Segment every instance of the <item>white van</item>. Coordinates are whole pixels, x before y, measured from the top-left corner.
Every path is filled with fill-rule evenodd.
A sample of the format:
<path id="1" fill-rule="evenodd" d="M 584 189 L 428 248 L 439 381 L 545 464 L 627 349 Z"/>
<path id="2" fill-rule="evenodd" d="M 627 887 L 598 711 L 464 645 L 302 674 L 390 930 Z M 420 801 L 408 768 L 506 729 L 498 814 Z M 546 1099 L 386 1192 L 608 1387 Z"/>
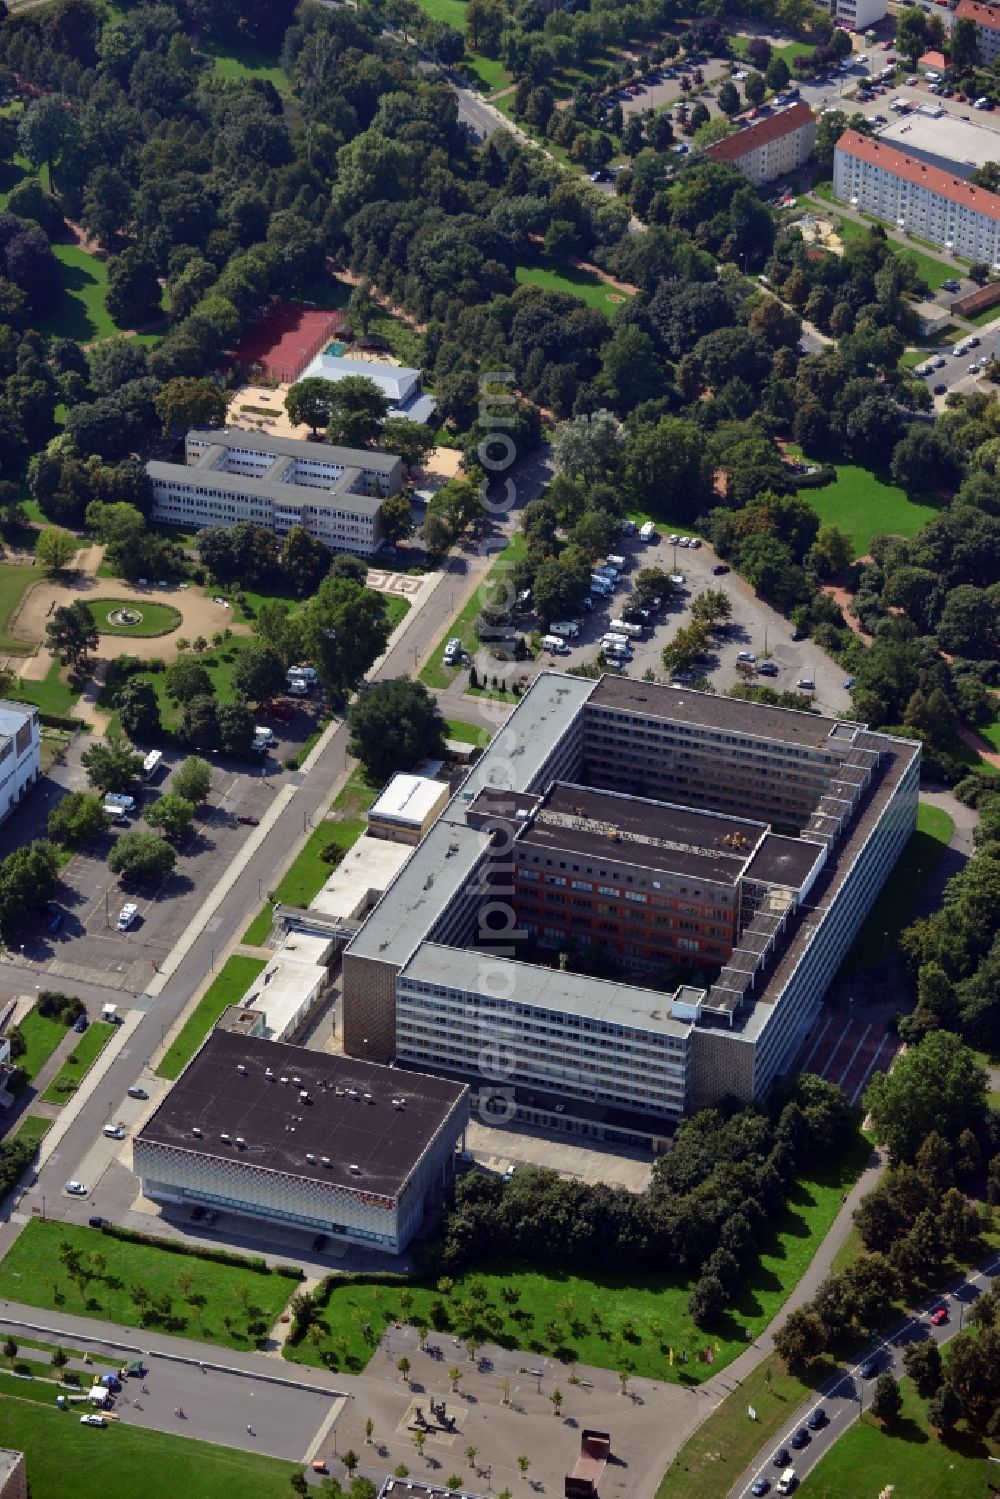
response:
<path id="1" fill-rule="evenodd" d="M 126 811 L 130 811 L 134 809 L 135 805 L 135 799 L 131 796 L 123 793 L 109 792 L 105 792 L 104 797 L 104 801 L 106 805 L 119 807 Z"/>
<path id="2" fill-rule="evenodd" d="M 311 685 L 315 685 L 318 681 L 318 675 L 314 667 L 310 665 L 299 665 L 289 668 L 287 675 L 287 679 L 298 678 L 305 681 Z"/>
<path id="3" fill-rule="evenodd" d="M 611 554 L 606 558 L 606 565 L 610 567 L 614 567 L 619 573 L 626 569 L 626 559 L 623 555 Z"/>
<path id="4" fill-rule="evenodd" d="M 610 623 L 611 630 L 622 634 L 631 639 L 638 639 L 642 637 L 643 633 L 643 628 L 640 624 L 627 622 L 621 619 L 613 619 Z"/>
<path id="5" fill-rule="evenodd" d="M 782 1495 L 788 1495 L 794 1490 L 797 1484 L 797 1477 L 793 1467 L 788 1467 L 783 1472 L 776 1485 L 776 1492 Z"/>
<path id="6" fill-rule="evenodd" d="M 113 822 L 118 825 L 127 825 L 128 821 L 125 811 L 118 803 L 105 801 L 102 808 L 105 815 Z"/>
<path id="7" fill-rule="evenodd" d="M 652 543 L 656 538 L 656 530 L 653 522 L 649 521 L 642 525 L 639 532 L 640 540 L 644 543 Z"/>
<path id="8" fill-rule="evenodd" d="M 603 647 L 614 646 L 628 647 L 629 643 L 629 638 L 624 634 L 617 632 L 608 632 L 601 637 L 601 644 Z"/>
<path id="9" fill-rule="evenodd" d="M 120 1140 L 126 1138 L 126 1132 L 124 1128 L 121 1124 L 106 1124 L 103 1128 L 102 1132 L 103 1136 L 111 1139 Z"/>
<path id="10" fill-rule="evenodd" d="M 151 780 L 155 775 L 159 769 L 163 761 L 163 753 L 159 750 L 152 750 L 144 757 L 142 771 L 143 779 L 147 781 Z"/>
<path id="11" fill-rule="evenodd" d="M 541 648 L 554 654 L 568 654 L 569 648 L 564 639 L 558 635 L 548 634 L 542 637 Z"/>
<path id="12" fill-rule="evenodd" d="M 579 634 L 579 626 L 573 621 L 558 621 L 550 624 L 549 633 L 565 639 L 575 639 Z"/>
<path id="13" fill-rule="evenodd" d="M 278 741 L 273 731 L 270 727 L 257 725 L 254 729 L 254 743 L 269 747 L 276 745 Z"/>

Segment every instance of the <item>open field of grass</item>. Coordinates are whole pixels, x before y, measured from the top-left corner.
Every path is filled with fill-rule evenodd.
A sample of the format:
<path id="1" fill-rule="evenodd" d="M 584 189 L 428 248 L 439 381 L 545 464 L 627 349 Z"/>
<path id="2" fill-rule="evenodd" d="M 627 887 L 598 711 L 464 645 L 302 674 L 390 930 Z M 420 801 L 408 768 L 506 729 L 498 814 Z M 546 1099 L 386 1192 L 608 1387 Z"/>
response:
<path id="1" fill-rule="evenodd" d="M 803 55 L 810 53 L 813 49 L 810 45 L 799 42 L 791 42 L 781 45 L 777 45 L 772 42 L 771 49 L 772 58 L 779 57 L 783 59 L 790 68 L 795 59 Z M 728 39 L 731 50 L 735 56 L 742 57 L 747 56 L 748 37 L 740 35 L 730 35 Z"/>
<path id="2" fill-rule="evenodd" d="M 787 1211 L 778 1218 L 763 1245 L 759 1263 L 717 1329 L 707 1334 L 695 1327 L 686 1310 L 692 1281 L 680 1276 L 607 1275 L 593 1278 L 538 1270 L 522 1265 L 487 1265 L 458 1277 L 450 1295 L 442 1297 L 432 1280 L 365 1285 L 338 1278 L 326 1283 L 328 1299 L 318 1322 L 325 1336 L 317 1347 L 305 1340 L 287 1354 L 303 1362 L 319 1363 L 327 1350 L 342 1367 L 361 1368 L 368 1360 L 387 1323 L 394 1319 L 433 1326 L 432 1303 L 444 1300 L 452 1329 L 467 1333 L 469 1319 L 459 1309 L 472 1282 L 482 1285 L 503 1323 L 499 1335 L 491 1328 L 489 1339 L 534 1352 L 681 1383 L 700 1383 L 724 1367 L 770 1322 L 800 1278 L 839 1210 L 844 1192 L 857 1177 L 870 1151 L 870 1143 L 860 1137 L 844 1158 L 792 1188 Z M 519 1291 L 519 1302 L 512 1308 L 503 1297 L 508 1289 Z M 713 1364 L 701 1361 L 706 1346 L 713 1350 Z"/>
<path id="3" fill-rule="evenodd" d="M 900 933 L 910 920 L 921 890 L 931 876 L 952 835 L 954 824 L 949 815 L 942 809 L 922 803 L 918 805 L 916 829 L 910 839 L 893 875 L 886 883 L 845 958 L 840 970 L 841 977 L 849 977 L 885 959 L 896 944 Z"/>
<path id="4" fill-rule="evenodd" d="M 447 737 L 458 742 L 484 747 L 490 742 L 491 732 L 486 726 L 472 724 L 461 720 L 453 719 L 446 719 L 446 731 Z"/>
<path id="5" fill-rule="evenodd" d="M 478 645 L 475 628 L 481 605 L 481 598 L 488 595 L 491 578 L 499 579 L 507 568 L 525 554 L 523 537 L 518 533 L 498 556 L 479 588 L 451 623 L 420 672 L 420 679 L 431 688 L 445 688 L 452 683 L 463 668 L 448 668 L 443 666 L 442 661 L 445 646 L 451 637 L 460 637 L 467 652 L 473 653 Z"/>
<path id="6" fill-rule="evenodd" d="M 43 712 L 66 716 L 72 713 L 80 693 L 64 680 L 65 670 L 56 659 L 42 680 L 27 680 L 21 677 L 12 696 L 16 700 L 34 704 Z"/>
<path id="7" fill-rule="evenodd" d="M 899 1419 L 886 1428 L 867 1415 L 847 1428 L 800 1487 L 805 1499 L 842 1499 L 846 1495 L 859 1492 L 858 1475 L 868 1474 L 871 1491 L 893 1484 L 895 1493 L 910 1499 L 972 1499 L 987 1493 L 987 1445 L 961 1425 L 943 1442 L 926 1422 L 926 1404 L 917 1394 L 910 1379 L 899 1381 L 904 1403 Z"/>
<path id="8" fill-rule="evenodd" d="M 195 1473 L 198 1499 L 283 1499 L 294 1467 L 284 1462 L 235 1449 L 113 1423 L 105 1430 L 82 1427 L 72 1413 L 54 1410 L 52 1387 L 40 1385 L 48 1410 L 22 1398 L 32 1387 L 25 1382 L 6 1377 L 0 1402 L 0 1419 L 6 1444 L 25 1452 L 33 1499 L 64 1499 L 70 1488 L 75 1499 L 106 1499 L 109 1494 L 142 1495 L 144 1499 L 174 1499 L 184 1489 L 191 1488 Z"/>
<path id="9" fill-rule="evenodd" d="M 822 488 L 804 489 L 799 492 L 819 516 L 823 524 L 833 524 L 852 535 L 855 557 L 867 556 L 873 536 L 886 534 L 912 537 L 938 513 L 940 507 L 931 503 L 919 504 L 910 499 L 901 488 L 888 482 L 869 470 L 850 464 L 836 464 L 837 480 Z"/>
<path id="10" fill-rule="evenodd" d="M 888 243 L 895 252 L 911 262 L 932 292 L 940 289 L 944 281 L 953 278 L 956 273 L 956 267 L 923 252 L 900 240 L 889 238 Z M 859 224 L 852 219 L 840 218 L 836 228 L 837 233 L 844 244 L 868 238 L 869 230 L 867 224 Z M 873 224 L 878 221 L 872 219 Z"/>
<path id="11" fill-rule="evenodd" d="M 0 653 L 8 655 L 26 655 L 31 653 L 32 644 L 16 637 L 10 633 L 10 622 L 20 607 L 27 589 L 42 578 L 39 570 L 28 566 L 0 563 Z"/>
<path id="12" fill-rule="evenodd" d="M 655 1499 L 715 1499 L 727 1492 L 734 1475 L 740 1474 L 751 1462 L 756 1452 L 782 1427 L 795 1407 L 809 1396 L 811 1386 L 786 1372 L 778 1356 L 773 1353 L 754 1368 L 697 1429 L 680 1450 L 660 1484 Z M 825 1378 L 829 1368 L 822 1366 L 812 1378 L 817 1386 Z M 757 1421 L 751 1422 L 746 1413 L 749 1404 L 757 1411 Z"/>
<path id="13" fill-rule="evenodd" d="M 988 742 L 993 749 L 1000 752 L 1000 716 L 987 725 L 976 725 L 975 732 L 983 739 Z"/>
<path id="14" fill-rule="evenodd" d="M 207 671 L 212 681 L 217 702 L 222 703 L 232 701 L 234 696 L 232 678 L 236 662 L 245 642 L 243 639 L 235 639 L 201 654 L 198 658 Z M 168 732 L 176 731 L 183 722 L 183 705 L 174 702 L 166 691 L 166 673 L 162 671 L 145 671 L 137 674 L 137 679 L 149 682 L 156 694 L 163 728 Z M 99 707 L 114 715 L 115 709 L 113 698 L 117 688 L 104 685 L 99 692 L 97 702 Z"/>
<path id="15" fill-rule="evenodd" d="M 17 1026 L 26 1043 L 26 1053 L 15 1060 L 29 1082 L 34 1079 L 67 1033 L 67 1027 L 59 1020 L 41 1015 L 33 1008 Z"/>
<path id="16" fill-rule="evenodd" d="M 28 1113 L 23 1116 L 14 1134 L 14 1138 L 31 1143 L 39 1143 L 51 1126 L 52 1120 Z"/>
<path id="17" fill-rule="evenodd" d="M 464 60 L 457 69 L 471 74 L 488 91 L 492 92 L 510 82 L 510 77 L 500 61 L 488 58 L 467 50 Z M 452 27 L 464 34 L 465 28 L 466 7 L 462 0 L 418 0 L 421 9 L 434 20 Z"/>
<path id="18" fill-rule="evenodd" d="M 115 1026 L 103 1021 L 94 1021 L 83 1034 L 79 1036 L 73 1050 L 62 1065 L 43 1095 L 43 1102 L 58 1104 L 67 1102 L 110 1040 L 115 1030 Z"/>
<path id="19" fill-rule="evenodd" d="M 262 79 L 271 82 L 279 92 L 287 88 L 287 80 L 279 65 L 277 52 L 248 43 L 241 45 L 231 39 L 224 47 L 211 41 L 204 42 L 200 49 L 204 54 L 213 59 L 216 73 L 227 80 Z"/>
<path id="20" fill-rule="evenodd" d="M 172 1302 L 168 1322 L 159 1321 L 160 1329 L 234 1348 L 251 1348 L 254 1342 L 247 1323 L 270 1329 L 295 1290 L 295 1279 L 269 1271 L 261 1272 L 180 1253 L 149 1243 L 133 1243 L 100 1235 L 85 1226 L 35 1218 L 28 1223 L 0 1264 L 0 1295 L 49 1310 L 92 1315 L 133 1327 L 143 1325 L 133 1289 L 144 1290 L 152 1302 Z M 91 1272 L 83 1291 L 68 1274 L 59 1258 L 60 1245 L 67 1241 L 79 1252 L 81 1264 Z M 99 1250 L 107 1264 L 94 1265 L 94 1256 Z"/>
<path id="21" fill-rule="evenodd" d="M 578 298 L 590 306 L 611 315 L 616 307 L 632 300 L 628 294 L 616 291 L 588 272 L 570 267 L 556 270 L 541 266 L 518 266 L 514 275 L 518 284 L 538 286 L 548 291 L 558 291 Z"/>
<path id="22" fill-rule="evenodd" d="M 208 988 L 168 1049 L 156 1070 L 159 1076 L 173 1080 L 179 1075 L 227 1006 L 237 1003 L 265 966 L 262 960 L 240 955 L 232 955 Z"/>
<path id="23" fill-rule="evenodd" d="M 408 613 L 411 606 L 408 599 L 394 595 L 383 594 L 382 597 L 386 613 L 391 629 L 395 630 Z"/>
<path id="24" fill-rule="evenodd" d="M 107 597 L 87 602 L 87 606 L 101 634 L 130 637 L 154 637 L 167 634 L 177 629 L 182 623 L 182 614 L 173 606 L 153 601 L 137 604 L 134 600 L 118 599 Z M 141 614 L 141 621 L 134 625 L 114 623 L 107 616 L 119 609 L 127 609 Z"/>

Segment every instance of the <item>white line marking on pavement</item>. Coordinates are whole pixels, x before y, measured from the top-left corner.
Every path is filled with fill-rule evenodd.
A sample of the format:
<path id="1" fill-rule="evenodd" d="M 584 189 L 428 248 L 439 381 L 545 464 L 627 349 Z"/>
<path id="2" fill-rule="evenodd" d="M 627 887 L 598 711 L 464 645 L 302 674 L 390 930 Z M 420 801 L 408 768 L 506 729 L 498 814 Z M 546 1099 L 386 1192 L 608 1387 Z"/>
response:
<path id="1" fill-rule="evenodd" d="M 837 1079 L 837 1087 L 841 1086 L 862 1047 L 867 1039 L 872 1029 L 872 1025 L 870 1022 L 866 1027 L 839 1079 Z"/>
<path id="2" fill-rule="evenodd" d="M 812 1060 L 817 1050 L 831 1023 L 832 1017 L 831 1013 L 827 1012 L 825 1022 L 821 1030 L 817 1036 L 810 1051 L 803 1064 L 802 1070 L 807 1071 Z"/>
<path id="3" fill-rule="evenodd" d="M 878 1061 L 889 1038 L 889 1032 L 885 1033 L 876 1052 L 865 1074 L 859 1082 L 850 1100 L 852 1106 L 856 1105 L 863 1088 L 876 1069 Z"/>

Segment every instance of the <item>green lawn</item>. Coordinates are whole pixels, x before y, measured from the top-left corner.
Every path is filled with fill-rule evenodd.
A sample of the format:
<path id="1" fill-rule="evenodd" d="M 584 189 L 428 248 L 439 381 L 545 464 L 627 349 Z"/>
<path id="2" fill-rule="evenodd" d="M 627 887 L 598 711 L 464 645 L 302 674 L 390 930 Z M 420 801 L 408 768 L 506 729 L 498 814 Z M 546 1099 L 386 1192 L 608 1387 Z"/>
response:
<path id="1" fill-rule="evenodd" d="M 515 280 L 522 285 L 534 285 L 549 291 L 562 292 L 578 298 L 590 306 L 611 315 L 616 307 L 631 300 L 629 294 L 616 291 L 588 272 L 571 267 L 555 270 L 540 266 L 518 266 L 515 273 Z"/>
<path id="2" fill-rule="evenodd" d="M 783 45 L 771 44 L 771 57 L 781 57 L 790 68 L 796 58 L 810 53 L 815 49 L 811 46 L 800 42 L 791 42 Z M 735 57 L 746 57 L 749 38 L 741 35 L 730 35 L 728 39 L 731 50 Z"/>
<path id="3" fill-rule="evenodd" d="M 888 242 L 893 251 L 913 263 L 918 273 L 933 292 L 939 290 L 943 282 L 955 276 L 957 266 L 952 262 L 945 262 L 914 248 L 909 244 L 889 237 Z M 835 228 L 843 244 L 869 238 L 869 224 L 859 224 L 853 220 L 841 218 Z M 873 218 L 870 223 L 880 222 Z"/>
<path id="4" fill-rule="evenodd" d="M 220 76 L 228 80 L 263 79 L 271 82 L 279 92 L 288 88 L 288 82 L 278 63 L 277 53 L 270 49 L 257 47 L 250 43 L 242 45 L 231 40 L 224 48 L 213 42 L 202 43 L 200 50 L 214 60 L 215 71 Z"/>
<path id="5" fill-rule="evenodd" d="M 498 1334 L 490 1329 L 489 1339 L 534 1352 L 675 1382 L 700 1383 L 720 1370 L 745 1348 L 747 1329 L 753 1337 L 771 1321 L 804 1271 L 839 1210 L 844 1193 L 856 1178 L 870 1152 L 870 1143 L 860 1137 L 845 1158 L 792 1188 L 788 1210 L 778 1218 L 763 1245 L 760 1260 L 732 1308 L 712 1334 L 697 1330 L 686 1311 L 692 1280 L 681 1276 L 608 1275 L 594 1278 L 536 1270 L 519 1265 L 488 1265 L 457 1278 L 455 1288 L 445 1300 L 451 1329 L 466 1334 L 470 1325 L 458 1306 L 471 1282 L 483 1284 L 503 1324 Z M 366 1285 L 335 1276 L 325 1284 L 326 1304 L 318 1322 L 325 1336 L 318 1347 L 305 1340 L 287 1353 L 300 1361 L 319 1364 L 324 1350 L 352 1370 L 364 1367 L 388 1321 L 395 1319 L 434 1326 L 430 1306 L 440 1298 L 433 1280 Z M 520 1304 L 512 1309 L 501 1297 L 508 1286 L 520 1292 Z M 715 1356 L 711 1366 L 698 1355 L 709 1345 Z M 413 1300 L 407 1309 L 400 1296 L 407 1287 Z M 690 1354 L 687 1364 L 680 1361 L 684 1349 Z"/>
<path id="6" fill-rule="evenodd" d="M 52 1125 L 53 1121 L 38 1115 L 26 1114 L 22 1118 L 14 1134 L 14 1138 L 32 1143 L 39 1143 Z"/>
<path id="7" fill-rule="evenodd" d="M 79 1085 L 113 1035 L 116 1027 L 104 1021 L 94 1021 L 79 1038 L 72 1051 L 42 1096 L 45 1103 L 62 1104 L 66 1102 Z"/>
<path id="8" fill-rule="evenodd" d="M 134 1243 L 98 1234 L 84 1226 L 35 1218 L 28 1223 L 0 1263 L 0 1295 L 44 1309 L 91 1315 L 130 1326 L 149 1326 L 234 1348 L 252 1348 L 254 1341 L 248 1330 L 248 1322 L 271 1329 L 296 1287 L 294 1279 L 271 1271 L 260 1272 L 172 1251 L 153 1243 Z M 172 1301 L 168 1325 L 150 1318 L 144 1325 L 132 1292 L 137 1287 L 159 1302 L 166 1296 Z M 77 1279 L 71 1279 L 60 1259 L 60 1246 L 68 1241 L 92 1274 L 81 1292 Z M 104 1258 L 104 1266 L 94 1260 L 98 1253 Z M 193 1277 L 188 1286 L 185 1271 Z"/>
<path id="9" fill-rule="evenodd" d="M 312 830 L 301 851 L 278 883 L 273 893 L 275 899 L 283 903 L 306 908 L 333 872 L 334 865 L 321 857 L 322 853 L 332 843 L 345 850 L 351 847 L 364 832 L 367 825 L 364 818 L 349 817 L 336 820 L 324 819 Z"/>
<path id="10" fill-rule="evenodd" d="M 187 1064 L 226 1008 L 238 1002 L 266 965 L 263 960 L 241 955 L 231 955 L 203 995 L 163 1057 L 157 1069 L 157 1075 L 172 1080 L 176 1078 Z"/>
<path id="11" fill-rule="evenodd" d="M 504 550 L 499 553 L 484 581 L 451 623 L 428 660 L 420 670 L 419 677 L 427 686 L 440 689 L 449 686 L 464 668 L 443 667 L 442 658 L 447 641 L 454 636 L 460 637 L 467 652 L 473 653 L 478 647 L 475 625 L 481 606 L 481 598 L 488 593 L 490 578 L 500 579 L 508 567 L 524 555 L 526 546 L 519 531 Z"/>
<path id="12" fill-rule="evenodd" d="M 217 649 L 213 647 L 199 656 L 213 683 L 216 699 L 219 703 L 233 701 L 232 675 L 237 659 L 247 640 L 240 638 L 225 643 Z M 137 679 L 149 682 L 156 693 L 162 723 L 165 730 L 172 733 L 181 726 L 183 719 L 183 705 L 176 703 L 168 696 L 166 688 L 166 673 L 162 671 L 147 671 L 137 674 Z M 118 686 L 105 687 L 98 694 L 98 706 L 109 712 L 114 712 L 113 696 Z"/>
<path id="13" fill-rule="evenodd" d="M 884 960 L 895 947 L 900 933 L 910 920 L 921 890 L 931 876 L 952 835 L 954 824 L 949 815 L 941 809 L 922 803 L 918 805 L 916 827 L 892 875 L 885 885 L 844 960 L 840 970 L 841 977 L 849 977 Z"/>
<path id="14" fill-rule="evenodd" d="M 140 1496 L 144 1499 L 173 1499 L 195 1480 L 197 1499 L 285 1499 L 294 1465 L 249 1452 L 113 1422 L 105 1430 L 82 1428 L 76 1415 L 54 1409 L 54 1393 L 49 1386 L 40 1386 L 49 1410 L 23 1400 L 24 1381 L 5 1379 L 0 1419 L 6 1445 L 25 1452 L 33 1499 L 65 1499 L 70 1491 L 75 1499 L 107 1499 L 111 1494 Z"/>
<path id="15" fill-rule="evenodd" d="M 408 613 L 411 606 L 408 599 L 394 595 L 381 594 L 386 613 L 391 629 L 395 630 Z"/>
<path id="16" fill-rule="evenodd" d="M 990 724 L 975 726 L 975 732 L 995 750 L 1000 752 L 1000 717 L 996 717 Z"/>
<path id="17" fill-rule="evenodd" d="M 264 905 L 242 935 L 242 942 L 251 946 L 262 946 L 265 942 L 272 925 L 272 907 L 268 904 Z"/>
<path id="18" fill-rule="evenodd" d="M 492 92 L 510 82 L 510 75 L 504 68 L 501 62 L 467 51 L 463 63 L 459 65 L 460 70 L 473 74 L 487 90 Z M 463 0 L 418 0 L 421 9 L 434 20 L 451 26 L 464 35 L 465 31 L 466 5 Z"/>
<path id="19" fill-rule="evenodd" d="M 14 699 L 34 704 L 43 712 L 59 715 L 71 715 L 79 697 L 79 691 L 70 687 L 63 679 L 64 669 L 56 659 L 51 665 L 45 677 L 40 680 L 19 679 L 16 690 L 11 694 Z"/>
<path id="20" fill-rule="evenodd" d="M 446 719 L 447 737 L 458 742 L 470 744 L 484 748 L 488 745 L 492 736 L 489 729 L 481 725 L 477 725 L 455 719 Z"/>
<path id="21" fill-rule="evenodd" d="M 29 1081 L 34 1079 L 67 1033 L 67 1027 L 59 1020 L 41 1015 L 33 1008 L 20 1023 L 18 1027 L 26 1043 L 27 1050 L 23 1056 L 15 1059 L 19 1068 L 23 1071 Z"/>
<path id="22" fill-rule="evenodd" d="M 64 296 L 38 323 L 38 330 L 43 333 L 66 337 L 84 343 L 117 335 L 121 331 L 108 314 L 104 302 L 107 286 L 107 263 L 76 245 L 54 244 L 52 248 L 59 264 Z"/>
<path id="23" fill-rule="evenodd" d="M 728 1491 L 732 1481 L 751 1464 L 757 1452 L 779 1431 L 797 1405 L 809 1397 L 811 1387 L 786 1372 L 778 1356 L 773 1353 L 753 1369 L 713 1412 L 704 1420 L 680 1450 L 660 1484 L 655 1499 L 717 1499 Z M 825 1366 L 813 1378 L 818 1385 L 830 1370 Z M 758 1419 L 753 1423 L 746 1414 L 749 1404 L 754 1407 Z M 844 1496 L 854 1490 L 844 1489 Z"/>
<path id="24" fill-rule="evenodd" d="M 177 629 L 182 622 L 182 614 L 173 606 L 154 601 L 137 603 L 133 600 L 119 599 L 109 597 L 88 601 L 87 606 L 99 631 L 106 635 L 141 637 L 147 638 L 165 635 Z M 140 622 L 133 625 L 114 623 L 108 617 L 111 613 L 121 609 L 127 609 L 142 616 Z"/>
<path id="25" fill-rule="evenodd" d="M 805 488 L 798 492 L 811 506 L 824 524 L 833 524 L 850 534 L 853 540 L 855 557 L 867 556 L 873 536 L 886 534 L 912 537 L 938 513 L 940 506 L 930 503 L 918 503 L 908 498 L 901 488 L 882 479 L 869 470 L 850 464 L 836 464 L 837 478 L 833 483 L 821 488 Z"/>
<path id="26" fill-rule="evenodd" d="M 899 1419 L 886 1429 L 867 1415 L 847 1428 L 802 1484 L 802 1492 L 809 1499 L 838 1499 L 861 1492 L 858 1475 L 867 1475 L 870 1493 L 891 1484 L 900 1499 L 975 1499 L 989 1492 L 985 1443 L 960 1425 L 945 1443 L 926 1422 L 926 1407 L 908 1378 L 899 1381 L 904 1403 Z"/>
<path id="27" fill-rule="evenodd" d="M 38 569 L 21 565 L 0 563 L 0 653 L 7 655 L 26 655 L 31 653 L 32 645 L 10 633 L 10 622 L 20 607 L 27 589 L 42 578 Z"/>

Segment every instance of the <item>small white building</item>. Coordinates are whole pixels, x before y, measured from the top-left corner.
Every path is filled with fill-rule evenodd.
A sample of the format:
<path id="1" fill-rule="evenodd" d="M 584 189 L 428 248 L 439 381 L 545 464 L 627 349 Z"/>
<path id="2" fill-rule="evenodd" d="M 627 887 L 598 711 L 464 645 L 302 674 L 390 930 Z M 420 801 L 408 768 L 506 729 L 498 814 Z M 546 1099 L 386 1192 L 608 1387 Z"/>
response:
<path id="1" fill-rule="evenodd" d="M 286 935 L 282 944 L 241 1000 L 240 1007 L 260 1011 L 265 1018 L 261 1033 L 268 1040 L 292 1041 L 301 1031 L 321 1002 L 329 981 L 329 965 L 333 944 L 331 938 L 291 929 Z"/>
<path id="2" fill-rule="evenodd" d="M 381 390 L 389 405 L 389 415 L 402 416 L 417 422 L 427 422 L 437 409 L 434 397 L 422 393 L 422 375 L 420 370 L 397 366 L 382 362 L 353 359 L 320 353 L 307 367 L 300 378 L 321 378 L 335 383 L 349 377 L 361 377 L 369 379 Z"/>
<path id="3" fill-rule="evenodd" d="M 411 847 L 407 844 L 365 834 L 348 850 L 340 864 L 310 903 L 310 910 L 335 921 L 360 921 L 369 912 L 410 857 Z"/>
<path id="4" fill-rule="evenodd" d="M 8 817 L 26 793 L 41 778 L 39 710 L 33 705 L 0 699 L 0 821 Z"/>
<path id="5" fill-rule="evenodd" d="M 411 844 L 419 843 L 450 799 L 451 791 L 447 783 L 412 774 L 396 773 L 388 783 L 368 812 L 368 832 L 371 837 Z"/>

